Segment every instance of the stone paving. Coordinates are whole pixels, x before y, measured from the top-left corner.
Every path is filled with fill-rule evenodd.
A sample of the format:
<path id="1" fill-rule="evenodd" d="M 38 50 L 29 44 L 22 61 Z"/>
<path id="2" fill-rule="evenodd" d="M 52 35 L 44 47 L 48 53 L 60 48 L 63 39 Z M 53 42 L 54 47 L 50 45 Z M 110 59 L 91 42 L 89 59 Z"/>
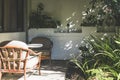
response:
<path id="1" fill-rule="evenodd" d="M 27 80 L 65 80 L 65 73 L 60 71 L 46 70 L 41 70 L 41 75 L 34 74 L 30 75 L 28 73 L 27 77 Z M 22 77 L 17 80 L 24 80 L 24 79 L 23 75 Z"/>
<path id="2" fill-rule="evenodd" d="M 27 79 L 25 80 L 65 80 L 65 77 L 66 65 L 65 61 L 57 61 L 53 62 L 52 66 L 47 65 L 49 64 L 45 65 L 47 64 L 42 64 L 41 71 L 41 75 L 38 75 L 38 71 L 37 70 L 33 70 L 32 73 L 27 73 Z M 22 73 L 22 75 L 14 74 L 16 75 L 6 74 L 8 75 L 4 75 L 2 78 L 2 80 L 24 80 L 24 77 Z"/>

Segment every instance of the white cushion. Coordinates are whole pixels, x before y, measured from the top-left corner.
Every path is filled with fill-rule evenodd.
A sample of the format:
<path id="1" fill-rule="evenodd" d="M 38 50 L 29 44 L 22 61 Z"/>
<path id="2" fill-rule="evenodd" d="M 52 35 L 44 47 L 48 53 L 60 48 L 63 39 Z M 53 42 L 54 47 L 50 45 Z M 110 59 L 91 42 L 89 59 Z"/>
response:
<path id="1" fill-rule="evenodd" d="M 10 46 L 15 47 L 13 46 L 20 48 L 28 49 L 28 45 L 25 43 L 21 41 L 13 40 L 11 41 L 5 45 L 5 47 Z"/>
<path id="2" fill-rule="evenodd" d="M 26 68 L 33 68 L 38 62 L 39 58 L 36 56 L 29 56 L 26 64 Z M 20 68 L 23 68 L 23 63 L 21 61 L 20 66 Z"/>

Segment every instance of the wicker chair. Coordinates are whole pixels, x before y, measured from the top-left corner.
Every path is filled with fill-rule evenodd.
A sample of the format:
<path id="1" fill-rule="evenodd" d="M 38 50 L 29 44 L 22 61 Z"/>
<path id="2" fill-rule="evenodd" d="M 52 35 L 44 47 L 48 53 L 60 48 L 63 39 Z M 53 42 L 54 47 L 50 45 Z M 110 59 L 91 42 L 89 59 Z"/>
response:
<path id="1" fill-rule="evenodd" d="M 43 44 L 43 47 L 37 48 L 32 49 L 34 48 L 31 49 L 35 51 L 38 52 L 40 52 L 38 51 L 42 52 L 41 56 L 41 60 L 49 60 L 50 66 L 51 64 L 51 57 L 52 51 L 53 43 L 49 38 L 45 37 L 37 37 L 33 38 L 30 42 L 32 44 L 38 44 L 36 43 L 41 44 Z"/>
<path id="2" fill-rule="evenodd" d="M 40 69 L 41 55 L 39 54 L 37 54 L 38 58 L 37 57 L 38 61 L 37 64 L 33 65 L 33 67 L 31 68 L 27 68 L 27 63 L 29 59 L 32 59 L 28 57 L 30 56 L 29 55 L 33 53 L 34 54 L 35 54 L 32 50 L 28 49 L 19 48 L 13 47 L 0 47 L 0 80 L 2 79 L 2 73 L 24 73 L 24 80 L 26 80 L 26 72 L 27 72 L 36 67 L 40 68 L 39 69 L 39 75 L 40 73 Z M 22 56 L 24 53 L 24 57 Z"/>

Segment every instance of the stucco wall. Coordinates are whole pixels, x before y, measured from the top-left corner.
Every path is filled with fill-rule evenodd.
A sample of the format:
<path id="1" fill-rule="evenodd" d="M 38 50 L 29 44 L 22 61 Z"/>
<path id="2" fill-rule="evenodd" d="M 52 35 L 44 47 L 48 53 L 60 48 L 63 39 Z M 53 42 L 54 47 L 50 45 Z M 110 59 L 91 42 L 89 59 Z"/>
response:
<path id="1" fill-rule="evenodd" d="M 99 34 L 97 33 L 96 32 L 96 27 L 82 27 L 82 29 L 82 33 L 54 33 L 55 29 L 48 28 L 44 29 L 43 28 L 39 29 L 30 29 L 29 32 L 29 41 L 33 38 L 37 36 L 44 36 L 50 38 L 53 42 L 54 46 L 53 44 L 52 55 L 52 59 L 67 59 L 71 58 L 70 54 L 75 54 L 79 53 L 78 47 L 81 45 L 81 42 L 84 37 L 86 37 L 91 34 Z M 67 23 L 71 22 L 76 25 L 74 26 L 75 27 L 80 27 L 82 26 L 79 26 L 75 24 L 76 21 L 80 22 L 78 24 L 80 25 L 82 21 L 82 12 L 85 11 L 88 6 L 89 0 L 31 0 L 31 11 L 36 10 L 37 10 L 37 6 L 40 2 L 43 3 L 44 7 L 44 13 L 42 14 L 47 14 L 47 15 L 52 17 L 54 19 L 60 20 L 61 24 L 60 28 L 63 29 L 66 27 Z"/>
<path id="2" fill-rule="evenodd" d="M 82 33 L 54 33 L 55 29 L 51 28 L 41 29 L 30 29 L 29 32 L 28 40 L 30 41 L 33 38 L 38 36 L 42 36 L 50 38 L 53 42 L 52 57 L 52 59 L 58 60 L 62 60 L 69 59 L 72 57 L 71 54 L 78 54 L 79 52 L 79 51 L 78 47 L 81 46 L 81 42 L 84 38 L 89 36 L 91 34 L 98 35 L 105 34 L 103 33 L 96 33 L 96 27 L 83 27 L 82 29 Z M 20 40 L 26 42 L 26 39 L 25 32 L 15 32 L 13 33 L 0 33 L 0 43 L 1 41 L 10 40 Z"/>
<path id="3" fill-rule="evenodd" d="M 61 23 L 61 27 L 66 27 L 66 24 L 70 22 L 73 22 L 73 24 L 76 23 L 77 20 L 79 24 L 82 22 L 82 12 L 86 9 L 86 5 L 88 8 L 88 4 L 89 0 L 31 0 L 31 11 L 36 10 L 37 10 L 37 6 L 40 2 L 43 3 L 44 7 L 43 14 L 47 14 L 47 15 L 52 17 L 52 18 L 60 21 Z M 79 26 L 74 26 L 77 27 L 81 27 Z"/>
<path id="4" fill-rule="evenodd" d="M 33 38 L 37 36 L 42 36 L 50 38 L 53 42 L 52 57 L 52 59 L 62 60 L 69 59 L 72 57 L 71 54 L 77 54 L 79 53 L 79 49 L 78 48 L 81 44 L 82 39 L 89 36 L 90 34 L 99 35 L 104 34 L 102 33 L 96 33 L 96 27 L 82 27 L 82 33 L 54 33 L 55 29 L 51 28 L 31 29 L 29 30 L 28 39 L 29 41 Z M 86 5 L 88 4 L 88 0 L 31 0 L 31 10 L 35 10 L 37 8 L 37 4 L 41 2 L 45 5 L 45 12 L 52 17 L 52 18 L 57 19 L 61 21 L 63 26 L 61 27 L 66 27 L 67 22 L 69 22 L 65 20 L 69 18 L 71 17 L 72 21 L 79 20 L 80 24 L 82 20 L 82 11 L 86 8 L 85 3 Z M 20 40 L 26 42 L 26 36 L 25 32 L 16 32 L 12 33 L 0 33 L 0 42 L 6 40 Z M 71 15 L 75 12 L 76 12 L 76 14 L 75 16 Z"/>
<path id="5" fill-rule="evenodd" d="M 11 33 L 0 33 L 0 42 L 7 40 L 18 40 L 26 42 L 26 39 L 25 32 L 15 32 Z"/>
<path id="6" fill-rule="evenodd" d="M 89 36 L 91 34 L 98 35 L 98 33 L 96 33 L 96 27 L 83 27 L 82 29 L 82 33 L 54 33 L 54 30 L 56 30 L 51 28 L 47 29 L 48 28 L 44 29 L 43 28 L 41 29 L 30 29 L 29 32 L 29 41 L 33 38 L 38 36 L 42 36 L 50 38 L 53 42 L 52 57 L 52 59 L 62 60 L 69 59 L 72 57 L 71 54 L 75 54 L 79 53 L 79 49 L 78 48 L 81 44 L 81 42 L 84 38 Z M 100 33 L 99 34 L 100 36 Z"/>

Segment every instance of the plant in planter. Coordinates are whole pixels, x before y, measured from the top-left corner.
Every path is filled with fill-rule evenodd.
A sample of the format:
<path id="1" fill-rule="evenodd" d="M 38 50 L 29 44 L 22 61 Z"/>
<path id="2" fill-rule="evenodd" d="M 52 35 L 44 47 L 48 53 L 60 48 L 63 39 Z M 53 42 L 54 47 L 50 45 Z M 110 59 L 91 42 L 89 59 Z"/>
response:
<path id="1" fill-rule="evenodd" d="M 85 9 L 87 10 L 83 12 L 83 21 L 81 25 L 86 26 L 97 26 L 97 31 L 100 32 L 113 32 L 117 31 L 114 29 L 118 27 L 115 26 L 120 26 L 120 22 L 119 24 L 120 20 L 120 0 L 90 0 L 89 4 L 90 4 L 89 8 Z"/>
<path id="2" fill-rule="evenodd" d="M 32 11 L 30 15 L 30 24 L 29 28 L 56 28 L 58 23 L 59 25 L 60 23 L 60 21 L 56 20 L 55 20 L 51 17 L 46 14 L 45 15 L 44 9 L 44 5 L 41 3 L 39 3 L 37 7 L 37 10 L 36 11 Z"/>
<path id="3" fill-rule="evenodd" d="M 73 63 L 79 68 L 80 71 L 81 69 L 81 74 L 82 74 L 85 80 L 119 80 L 120 78 L 120 59 L 119 61 L 120 57 L 120 37 L 117 33 L 116 35 L 103 36 L 102 38 L 100 37 L 94 36 L 92 35 L 88 38 L 83 41 L 86 43 L 84 47 L 83 45 L 83 48 L 80 48 L 81 52 L 81 54 L 80 54 L 82 58 L 81 59 L 79 58 L 74 58 L 70 60 Z"/>

